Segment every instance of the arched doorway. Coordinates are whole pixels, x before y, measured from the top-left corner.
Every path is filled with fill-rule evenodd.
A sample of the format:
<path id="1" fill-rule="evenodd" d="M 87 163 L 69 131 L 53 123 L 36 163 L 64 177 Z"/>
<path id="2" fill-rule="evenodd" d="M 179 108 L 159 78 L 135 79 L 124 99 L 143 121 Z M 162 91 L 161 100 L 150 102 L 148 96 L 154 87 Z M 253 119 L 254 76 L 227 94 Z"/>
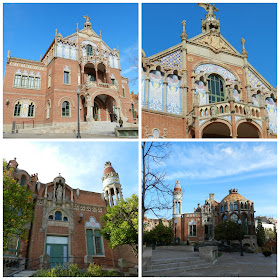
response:
<path id="1" fill-rule="evenodd" d="M 106 121 L 117 122 L 119 118 L 119 109 L 116 102 L 114 98 L 108 95 L 104 94 L 100 94 L 94 98 L 93 115 L 93 119 L 100 121 Z"/>
<path id="2" fill-rule="evenodd" d="M 260 138 L 258 129 L 257 128 L 257 127 L 250 123 L 246 122 L 244 122 L 239 125 L 237 129 L 237 138 Z"/>
<path id="3" fill-rule="evenodd" d="M 205 127 L 202 132 L 202 138 L 231 138 L 230 134 L 230 130 L 228 126 L 226 124 L 217 122 L 218 123 L 212 123 Z"/>

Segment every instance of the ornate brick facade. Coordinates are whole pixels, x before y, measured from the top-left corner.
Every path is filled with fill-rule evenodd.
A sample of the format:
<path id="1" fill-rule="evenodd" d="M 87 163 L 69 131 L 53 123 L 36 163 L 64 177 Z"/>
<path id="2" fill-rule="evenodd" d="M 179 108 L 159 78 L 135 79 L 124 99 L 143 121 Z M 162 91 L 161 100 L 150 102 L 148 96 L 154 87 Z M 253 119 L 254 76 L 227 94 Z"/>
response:
<path id="1" fill-rule="evenodd" d="M 275 138 L 277 134 L 276 111 L 277 94 L 275 89 L 259 74 L 247 60 L 248 53 L 245 48 L 245 40 L 241 38 L 242 50 L 240 54 L 220 33 L 220 22 L 213 13 L 213 6 L 206 4 L 199 4 L 209 12 L 202 22 L 202 33 L 188 40 L 186 29 L 186 20 L 182 21 L 183 29 L 181 36 L 181 43 L 147 58 L 142 50 L 142 84 L 141 88 L 142 96 L 142 138 Z M 215 7 L 214 11 L 219 11 Z"/>
<path id="2" fill-rule="evenodd" d="M 80 88 L 79 106 L 80 110 L 80 121 L 90 123 L 94 121 L 111 121 L 111 117 L 116 121 L 121 117 L 124 122 L 132 123 L 136 122 L 135 110 L 137 109 L 129 92 L 128 78 L 121 76 L 121 70 L 119 52 L 118 48 L 111 49 L 102 39 L 102 34 L 98 35 L 93 31 L 89 17 L 85 17 L 86 21 L 82 30 L 77 27 L 76 32 L 68 36 L 64 37 L 56 31 L 55 38 L 40 61 L 35 61 L 19 58 L 11 57 L 11 51 L 8 52 L 7 62 L 4 80 L 3 98 L 4 114 L 4 129 L 10 132 L 13 122 L 19 125 L 45 125 L 67 123 L 74 125 L 77 121 L 77 89 Z"/>

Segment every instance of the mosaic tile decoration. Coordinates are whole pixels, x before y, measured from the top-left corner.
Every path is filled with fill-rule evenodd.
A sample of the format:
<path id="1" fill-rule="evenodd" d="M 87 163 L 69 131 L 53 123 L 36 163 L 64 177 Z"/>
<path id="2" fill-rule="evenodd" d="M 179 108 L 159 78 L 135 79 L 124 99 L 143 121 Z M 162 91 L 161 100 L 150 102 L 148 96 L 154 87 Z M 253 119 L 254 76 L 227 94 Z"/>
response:
<path id="1" fill-rule="evenodd" d="M 200 127 L 207 121 L 209 120 L 199 120 L 199 127 Z"/>
<path id="2" fill-rule="evenodd" d="M 237 124 L 238 120 L 239 120 L 243 117 L 237 116 L 235 116 L 235 121 Z"/>
<path id="3" fill-rule="evenodd" d="M 208 104 L 207 103 L 206 87 L 202 81 L 199 81 L 195 83 L 196 93 L 200 95 L 200 106 Z"/>
<path id="4" fill-rule="evenodd" d="M 271 98 L 267 98 L 265 101 L 266 105 L 267 105 L 266 109 L 268 112 L 269 122 L 269 126 L 270 130 L 271 130 L 275 133 L 277 133 L 277 107 L 275 101 Z"/>
<path id="5" fill-rule="evenodd" d="M 224 119 L 228 120 L 231 124 L 231 116 L 224 116 L 220 118 Z"/>
<path id="6" fill-rule="evenodd" d="M 181 94 L 180 83 L 181 83 L 177 75 L 169 75 L 167 78 L 168 85 L 167 86 L 167 102 L 166 100 L 167 112 L 170 113 L 177 114 L 181 114 Z"/>
<path id="7" fill-rule="evenodd" d="M 143 69 L 142 67 L 141 83 L 141 105 L 143 109 L 145 106 L 145 94 L 146 82 L 145 77 L 146 79 L 146 73 Z"/>
<path id="8" fill-rule="evenodd" d="M 259 104 L 258 100 L 257 95 L 253 95 L 252 98 L 253 105 L 258 106 L 259 106 Z"/>
<path id="9" fill-rule="evenodd" d="M 204 73 L 214 73 L 218 74 L 224 78 L 225 79 L 229 78 L 230 82 L 234 82 L 235 78 L 233 74 L 231 73 L 226 69 L 220 66 L 212 64 L 204 64 L 199 66 L 198 66 L 195 71 L 196 75 L 197 74 L 201 71 L 204 71 Z"/>
<path id="10" fill-rule="evenodd" d="M 233 89 L 233 96 L 236 102 L 240 102 L 240 93 L 237 91 L 239 90 Z"/>
<path id="11" fill-rule="evenodd" d="M 161 58 L 160 62 L 162 65 L 166 65 L 170 67 L 175 67 L 175 63 L 177 65 L 178 63 L 179 67 L 177 68 L 181 69 L 181 51 L 179 50 L 166 56 L 162 58 Z"/>
<path id="12" fill-rule="evenodd" d="M 262 128 L 262 121 L 258 120 L 252 120 L 261 126 Z"/>
<path id="13" fill-rule="evenodd" d="M 160 71 L 151 71 L 149 76 L 150 78 L 149 87 L 148 104 L 148 108 L 151 109 L 159 111 L 163 111 L 163 94 L 164 90 L 163 81 L 163 77 Z"/>
<path id="14" fill-rule="evenodd" d="M 251 86 L 251 87 L 256 88 L 259 86 L 263 87 L 261 86 L 265 87 L 266 90 L 268 90 L 266 86 L 253 74 L 250 70 L 248 70 L 249 82 Z"/>

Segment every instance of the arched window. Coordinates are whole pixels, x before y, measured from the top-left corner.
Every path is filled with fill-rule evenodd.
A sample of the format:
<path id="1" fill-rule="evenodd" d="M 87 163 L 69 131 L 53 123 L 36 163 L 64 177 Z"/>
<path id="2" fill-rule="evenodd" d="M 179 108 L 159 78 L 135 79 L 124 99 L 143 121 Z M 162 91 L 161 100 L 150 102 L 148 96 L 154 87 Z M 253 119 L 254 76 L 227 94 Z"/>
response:
<path id="1" fill-rule="evenodd" d="M 240 207 L 242 210 L 243 208 L 243 202 L 241 202 Z"/>
<path id="2" fill-rule="evenodd" d="M 238 222 L 238 218 L 237 214 L 232 214 L 230 217 L 230 221 L 237 223 Z"/>
<path id="3" fill-rule="evenodd" d="M 225 90 L 224 83 L 223 79 L 220 76 L 213 74 L 209 76 L 208 86 L 209 94 L 209 103 L 211 103 L 220 102 L 225 100 Z"/>
<path id="4" fill-rule="evenodd" d="M 224 215 L 222 219 L 224 223 L 225 222 L 227 221 L 227 215 Z"/>
<path id="5" fill-rule="evenodd" d="M 21 106 L 20 102 L 16 103 L 18 104 L 15 104 L 14 112 L 14 116 L 20 116 Z"/>
<path id="6" fill-rule="evenodd" d="M 53 220 L 53 215 L 50 215 L 49 218 L 49 220 Z"/>
<path id="7" fill-rule="evenodd" d="M 233 210 L 233 205 L 234 204 L 230 203 L 230 210 Z"/>
<path id="8" fill-rule="evenodd" d="M 68 219 L 69 218 L 65 217 L 64 216 L 63 221 L 68 221 Z"/>
<path id="9" fill-rule="evenodd" d="M 225 211 L 227 211 L 227 205 L 225 205 L 224 208 Z"/>
<path id="10" fill-rule="evenodd" d="M 237 210 L 238 208 L 238 204 L 235 200 L 234 205 L 234 210 Z"/>
<path id="11" fill-rule="evenodd" d="M 224 211 L 224 207 L 222 205 L 221 207 L 221 211 Z"/>
<path id="12" fill-rule="evenodd" d="M 34 105 L 32 101 L 28 108 L 28 117 L 33 117 L 34 115 Z"/>
<path id="13" fill-rule="evenodd" d="M 62 104 L 62 115 L 63 117 L 67 117 L 70 116 L 70 103 L 68 101 L 64 101 Z"/>
<path id="14" fill-rule="evenodd" d="M 20 181 L 20 185 L 22 186 L 26 185 L 26 176 L 22 175 Z"/>
<path id="15" fill-rule="evenodd" d="M 61 221 L 62 219 L 62 213 L 60 211 L 56 211 L 55 214 L 55 220 Z"/>
<path id="16" fill-rule="evenodd" d="M 248 218 L 246 214 L 244 212 L 241 217 L 242 225 L 242 229 L 245 235 L 249 234 L 248 233 Z"/>
<path id="17" fill-rule="evenodd" d="M 86 48 L 87 54 L 88 56 L 93 55 L 92 45 L 91 47 L 91 45 L 87 45 Z"/>

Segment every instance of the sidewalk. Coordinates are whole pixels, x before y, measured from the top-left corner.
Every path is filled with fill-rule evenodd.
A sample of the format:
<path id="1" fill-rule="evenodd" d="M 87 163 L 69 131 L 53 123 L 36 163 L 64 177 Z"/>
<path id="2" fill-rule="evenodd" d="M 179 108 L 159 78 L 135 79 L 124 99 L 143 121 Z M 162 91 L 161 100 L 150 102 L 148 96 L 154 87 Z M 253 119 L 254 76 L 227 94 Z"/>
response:
<path id="1" fill-rule="evenodd" d="M 179 277 L 188 276 L 192 276 L 197 277 L 197 276 L 220 277 L 258 277 L 264 276 L 271 277 L 277 277 L 277 255 L 273 254 L 269 257 L 265 257 L 261 254 L 252 254 L 244 253 L 244 257 L 240 256 L 240 253 L 223 253 L 221 257 L 219 257 L 217 262 L 210 268 L 203 269 L 199 270 L 187 271 L 178 271 L 178 273 L 167 273 L 163 276 L 181 276 Z"/>

